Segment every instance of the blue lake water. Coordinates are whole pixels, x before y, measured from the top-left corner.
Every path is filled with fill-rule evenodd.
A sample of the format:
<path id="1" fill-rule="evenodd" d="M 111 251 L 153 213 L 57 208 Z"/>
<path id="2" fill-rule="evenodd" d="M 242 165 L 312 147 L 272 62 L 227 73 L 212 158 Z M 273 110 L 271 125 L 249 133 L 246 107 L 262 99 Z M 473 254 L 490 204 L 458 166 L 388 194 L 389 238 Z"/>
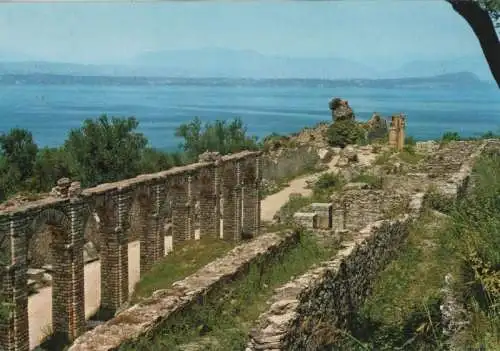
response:
<path id="1" fill-rule="evenodd" d="M 69 130 L 81 126 L 84 119 L 96 117 L 103 113 L 115 116 L 136 116 L 140 122 L 140 129 L 148 138 L 152 146 L 164 149 L 174 149 L 180 141 L 174 137 L 175 128 L 181 123 L 188 121 L 197 116 L 203 120 L 228 119 L 240 116 L 248 127 L 249 133 L 261 137 L 273 132 L 286 133 L 297 131 L 306 126 L 311 126 L 320 121 L 331 120 L 328 102 L 331 97 L 337 96 L 348 100 L 358 119 L 366 121 L 375 111 L 387 116 L 401 112 L 407 115 L 407 133 L 419 139 L 437 138 L 445 131 L 456 131 L 465 136 L 475 135 L 489 130 L 500 131 L 500 92 L 497 88 L 451 89 L 424 89 L 420 88 L 382 89 L 353 87 L 331 88 L 312 86 L 271 87 L 267 86 L 201 86 L 191 85 L 161 86 L 139 85 L 129 86 L 115 85 L 18 85 L 0 85 L 0 131 L 7 131 L 14 126 L 29 129 L 40 146 L 56 146 L 63 143 Z"/>

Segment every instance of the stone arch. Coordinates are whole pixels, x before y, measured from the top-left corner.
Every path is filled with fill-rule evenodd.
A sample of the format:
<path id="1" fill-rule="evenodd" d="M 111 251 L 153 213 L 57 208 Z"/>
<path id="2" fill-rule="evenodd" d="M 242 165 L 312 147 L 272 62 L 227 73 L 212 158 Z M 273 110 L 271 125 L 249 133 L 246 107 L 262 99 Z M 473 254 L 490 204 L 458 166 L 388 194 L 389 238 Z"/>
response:
<path id="1" fill-rule="evenodd" d="M 247 186 L 252 185 L 255 183 L 257 174 L 256 173 L 257 169 L 255 159 L 249 159 L 251 160 L 246 160 L 246 162 L 242 163 L 242 169 L 240 170 L 241 174 L 241 177 L 243 184 Z"/>
<path id="2" fill-rule="evenodd" d="M 27 238 L 26 242 L 27 248 L 27 263 L 28 267 L 41 267 L 47 264 L 53 265 L 56 252 L 53 245 L 59 246 L 66 245 L 71 242 L 70 233 L 71 235 L 71 221 L 68 215 L 62 210 L 55 208 L 48 209 L 44 209 L 34 215 L 27 230 Z"/>
<path id="3" fill-rule="evenodd" d="M 141 237 L 147 229 L 147 219 L 151 212 L 153 205 L 153 198 L 150 187 L 146 186 L 141 186 L 134 190 L 131 195 L 131 205 L 128 217 L 129 224 L 127 230 L 127 237 L 129 242 L 140 240 Z"/>

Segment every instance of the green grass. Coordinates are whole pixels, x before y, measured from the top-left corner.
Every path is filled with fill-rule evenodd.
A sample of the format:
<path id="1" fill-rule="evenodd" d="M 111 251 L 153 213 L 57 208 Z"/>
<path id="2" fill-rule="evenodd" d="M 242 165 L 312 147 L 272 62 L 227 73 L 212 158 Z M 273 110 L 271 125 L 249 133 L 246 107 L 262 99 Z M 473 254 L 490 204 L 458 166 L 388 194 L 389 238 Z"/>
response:
<path id="1" fill-rule="evenodd" d="M 120 350 L 179 350 L 179 346 L 190 342 L 211 341 L 201 349 L 225 351 L 230 350 L 243 350 L 246 343 L 248 333 L 259 315 L 268 308 L 266 301 L 272 294 L 274 289 L 295 277 L 303 273 L 313 265 L 330 257 L 335 252 L 333 248 L 320 247 L 309 233 L 303 233 L 300 237 L 299 243 L 282 255 L 273 257 L 274 261 L 263 264 L 253 264 L 244 278 L 233 282 L 218 292 L 222 298 L 210 298 L 195 306 L 168 323 L 152 340 L 142 339 L 133 345 L 123 346 Z"/>
<path id="2" fill-rule="evenodd" d="M 217 258 L 222 256 L 234 247 L 234 243 L 209 237 L 206 237 L 199 240 L 192 240 L 184 242 L 176 246 L 173 252 L 170 253 L 162 260 L 153 266 L 151 270 L 144 275 L 136 285 L 132 299 L 135 302 L 142 298 L 150 296 L 156 290 L 169 288 L 174 282 L 194 273 L 199 269 Z"/>
<path id="3" fill-rule="evenodd" d="M 315 183 L 312 189 L 313 191 L 312 198 L 312 202 L 329 202 L 331 196 L 333 192 L 341 190 L 342 186 L 345 184 L 345 180 L 341 176 L 331 173 L 323 173 L 318 179 Z"/>
<path id="4" fill-rule="evenodd" d="M 440 346 L 440 339 L 434 335 L 440 335 L 439 324 L 439 312 L 440 292 L 446 273 L 454 273 L 450 268 L 459 267 L 459 259 L 457 255 L 440 245 L 440 237 L 443 233 L 443 228 L 438 228 L 438 219 L 427 213 L 417 224 L 412 226 L 408 239 L 408 244 L 400 253 L 398 259 L 390 263 L 376 282 L 372 295 L 368 298 L 358 315 L 351 332 L 356 339 L 364 344 L 366 349 L 387 350 L 393 350 L 401 347 L 405 350 L 437 350 Z M 346 338 L 344 346 L 354 350 L 364 349 L 358 344 Z M 442 227 L 447 226 L 441 222 Z"/>
<path id="5" fill-rule="evenodd" d="M 348 336 L 338 342 L 339 349 L 360 350 L 437 350 L 444 349 L 441 331 L 439 306 L 443 298 L 441 290 L 446 274 L 451 273 L 455 280 L 453 287 L 456 296 L 461 297 L 472 317 L 470 327 L 458 335 L 455 344 L 461 350 L 478 350 L 481 346 L 485 350 L 500 350 L 500 156 L 497 152 L 482 157 L 476 164 L 473 175 L 475 186 L 471 194 L 452 205 L 443 205 L 444 199 L 432 194 L 425 205 L 448 213 L 450 217 L 439 222 L 429 207 L 420 220 L 412 227 L 407 243 L 396 260 L 390 263 L 377 280 L 373 292 L 357 315 Z"/>
<path id="6" fill-rule="evenodd" d="M 383 177 L 365 173 L 363 173 L 352 179 L 352 182 L 359 182 L 368 184 L 373 189 L 382 189 L 384 185 L 384 179 Z"/>

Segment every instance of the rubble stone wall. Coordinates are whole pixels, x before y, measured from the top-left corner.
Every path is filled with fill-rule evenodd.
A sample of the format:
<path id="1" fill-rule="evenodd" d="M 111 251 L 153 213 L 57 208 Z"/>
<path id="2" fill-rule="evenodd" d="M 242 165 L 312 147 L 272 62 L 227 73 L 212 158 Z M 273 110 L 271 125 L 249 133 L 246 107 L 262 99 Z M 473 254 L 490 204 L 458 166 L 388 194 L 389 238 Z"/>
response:
<path id="1" fill-rule="evenodd" d="M 293 177 L 301 172 L 305 169 L 312 169 L 319 163 L 319 155 L 311 146 L 303 145 L 295 148 L 288 149 L 288 148 L 281 149 L 277 152 L 271 152 L 262 156 L 262 178 L 266 181 L 278 181 L 286 177 Z"/>
<path id="2" fill-rule="evenodd" d="M 361 230 L 354 233 L 352 240 L 342 243 L 343 247 L 333 259 L 325 262 L 277 289 L 268 302 L 269 309 L 261 315 L 251 332 L 246 351 L 297 350 L 304 351 L 323 349 L 332 343 L 340 329 L 349 327 L 353 315 L 362 305 L 365 299 L 369 295 L 378 275 L 395 256 L 408 235 L 411 222 L 418 219 L 423 207 L 425 193 L 421 192 L 412 195 L 409 199 L 406 213 L 392 220 L 382 220 L 370 223 Z M 447 174 L 445 183 L 438 183 L 437 187 L 439 191 L 447 193 L 451 200 L 467 190 L 473 165 L 478 156 L 494 142 L 488 141 L 481 144 L 475 144 L 475 148 L 460 155 L 461 163 L 458 167 L 452 165 L 447 168 L 455 170 Z"/>
<path id="3" fill-rule="evenodd" d="M 52 292 L 53 299 L 52 316 L 54 333 L 62 335 L 71 341 L 83 333 L 85 327 L 84 304 L 84 259 L 85 229 L 90 218 L 98 216 L 99 240 L 101 265 L 101 308 L 114 313 L 128 300 L 128 235 L 130 227 L 134 224 L 140 243 L 140 256 L 141 274 L 164 256 L 165 223 L 170 216 L 174 247 L 176 243 L 194 238 L 194 231 L 198 228 L 201 236 L 210 236 L 217 240 L 222 236 L 228 240 L 240 240 L 242 230 L 257 237 L 260 228 L 259 191 L 261 177 L 260 152 L 246 152 L 220 157 L 216 161 L 198 163 L 157 173 L 142 175 L 118 182 L 102 184 L 92 188 L 81 190 L 77 182 L 71 183 L 69 179 L 62 179 L 53 193 L 45 198 L 0 210 L 0 247 L 4 257 L 10 258 L 4 266 L 0 266 L 1 273 L 0 289 L 8 302 L 14 303 L 11 315 L 0 327 L 0 343 L 6 351 L 29 351 L 28 300 L 27 273 L 29 258 L 28 251 L 41 231 L 50 233 L 49 246 L 53 263 Z M 221 234 L 219 221 L 222 216 L 224 225 Z"/>
<path id="4" fill-rule="evenodd" d="M 68 350 L 73 351 L 101 351 L 116 350 L 124 343 L 131 342 L 144 335 L 151 336 L 173 317 L 178 317 L 180 313 L 188 311 L 190 307 L 206 298 L 214 298 L 219 288 L 247 272 L 251 264 L 262 266 L 280 256 L 297 243 L 299 236 L 299 232 L 291 231 L 281 235 L 272 233 L 264 234 L 252 241 L 241 245 L 235 248 L 226 255 L 210 263 L 185 279 L 174 283 L 171 289 L 161 290 L 156 291 L 152 297 L 123 311 L 114 318 L 79 337 Z"/>

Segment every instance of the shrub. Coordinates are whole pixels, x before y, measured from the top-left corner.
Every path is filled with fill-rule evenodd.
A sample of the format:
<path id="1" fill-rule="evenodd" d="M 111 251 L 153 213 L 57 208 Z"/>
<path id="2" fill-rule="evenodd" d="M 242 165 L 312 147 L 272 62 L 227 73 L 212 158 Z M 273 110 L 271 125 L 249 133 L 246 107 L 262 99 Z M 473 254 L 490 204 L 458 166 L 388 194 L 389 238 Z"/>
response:
<path id="1" fill-rule="evenodd" d="M 442 136 L 440 141 L 442 142 L 440 143 L 446 143 L 452 141 L 460 141 L 461 139 L 460 135 L 456 132 L 445 132 Z"/>
<path id="2" fill-rule="evenodd" d="M 365 132 L 361 126 L 355 122 L 350 120 L 344 120 L 340 121 L 337 121 L 330 126 L 327 131 L 327 139 L 329 144 L 334 147 L 339 147 L 343 148 L 350 144 L 361 144 L 366 142 Z"/>
<path id="3" fill-rule="evenodd" d="M 332 173 L 325 173 L 320 176 L 316 182 L 313 187 L 313 199 L 316 201 L 328 201 L 328 197 L 336 190 L 340 189 L 344 183 L 343 179 L 339 176 Z"/>
<path id="4" fill-rule="evenodd" d="M 409 146 L 414 146 L 416 145 L 416 141 L 414 137 L 412 136 L 407 136 L 405 139 L 405 144 Z"/>
<path id="5" fill-rule="evenodd" d="M 365 173 L 363 173 L 352 179 L 352 182 L 357 182 L 369 184 L 372 189 L 382 189 L 384 184 L 384 177 L 374 175 Z"/>

